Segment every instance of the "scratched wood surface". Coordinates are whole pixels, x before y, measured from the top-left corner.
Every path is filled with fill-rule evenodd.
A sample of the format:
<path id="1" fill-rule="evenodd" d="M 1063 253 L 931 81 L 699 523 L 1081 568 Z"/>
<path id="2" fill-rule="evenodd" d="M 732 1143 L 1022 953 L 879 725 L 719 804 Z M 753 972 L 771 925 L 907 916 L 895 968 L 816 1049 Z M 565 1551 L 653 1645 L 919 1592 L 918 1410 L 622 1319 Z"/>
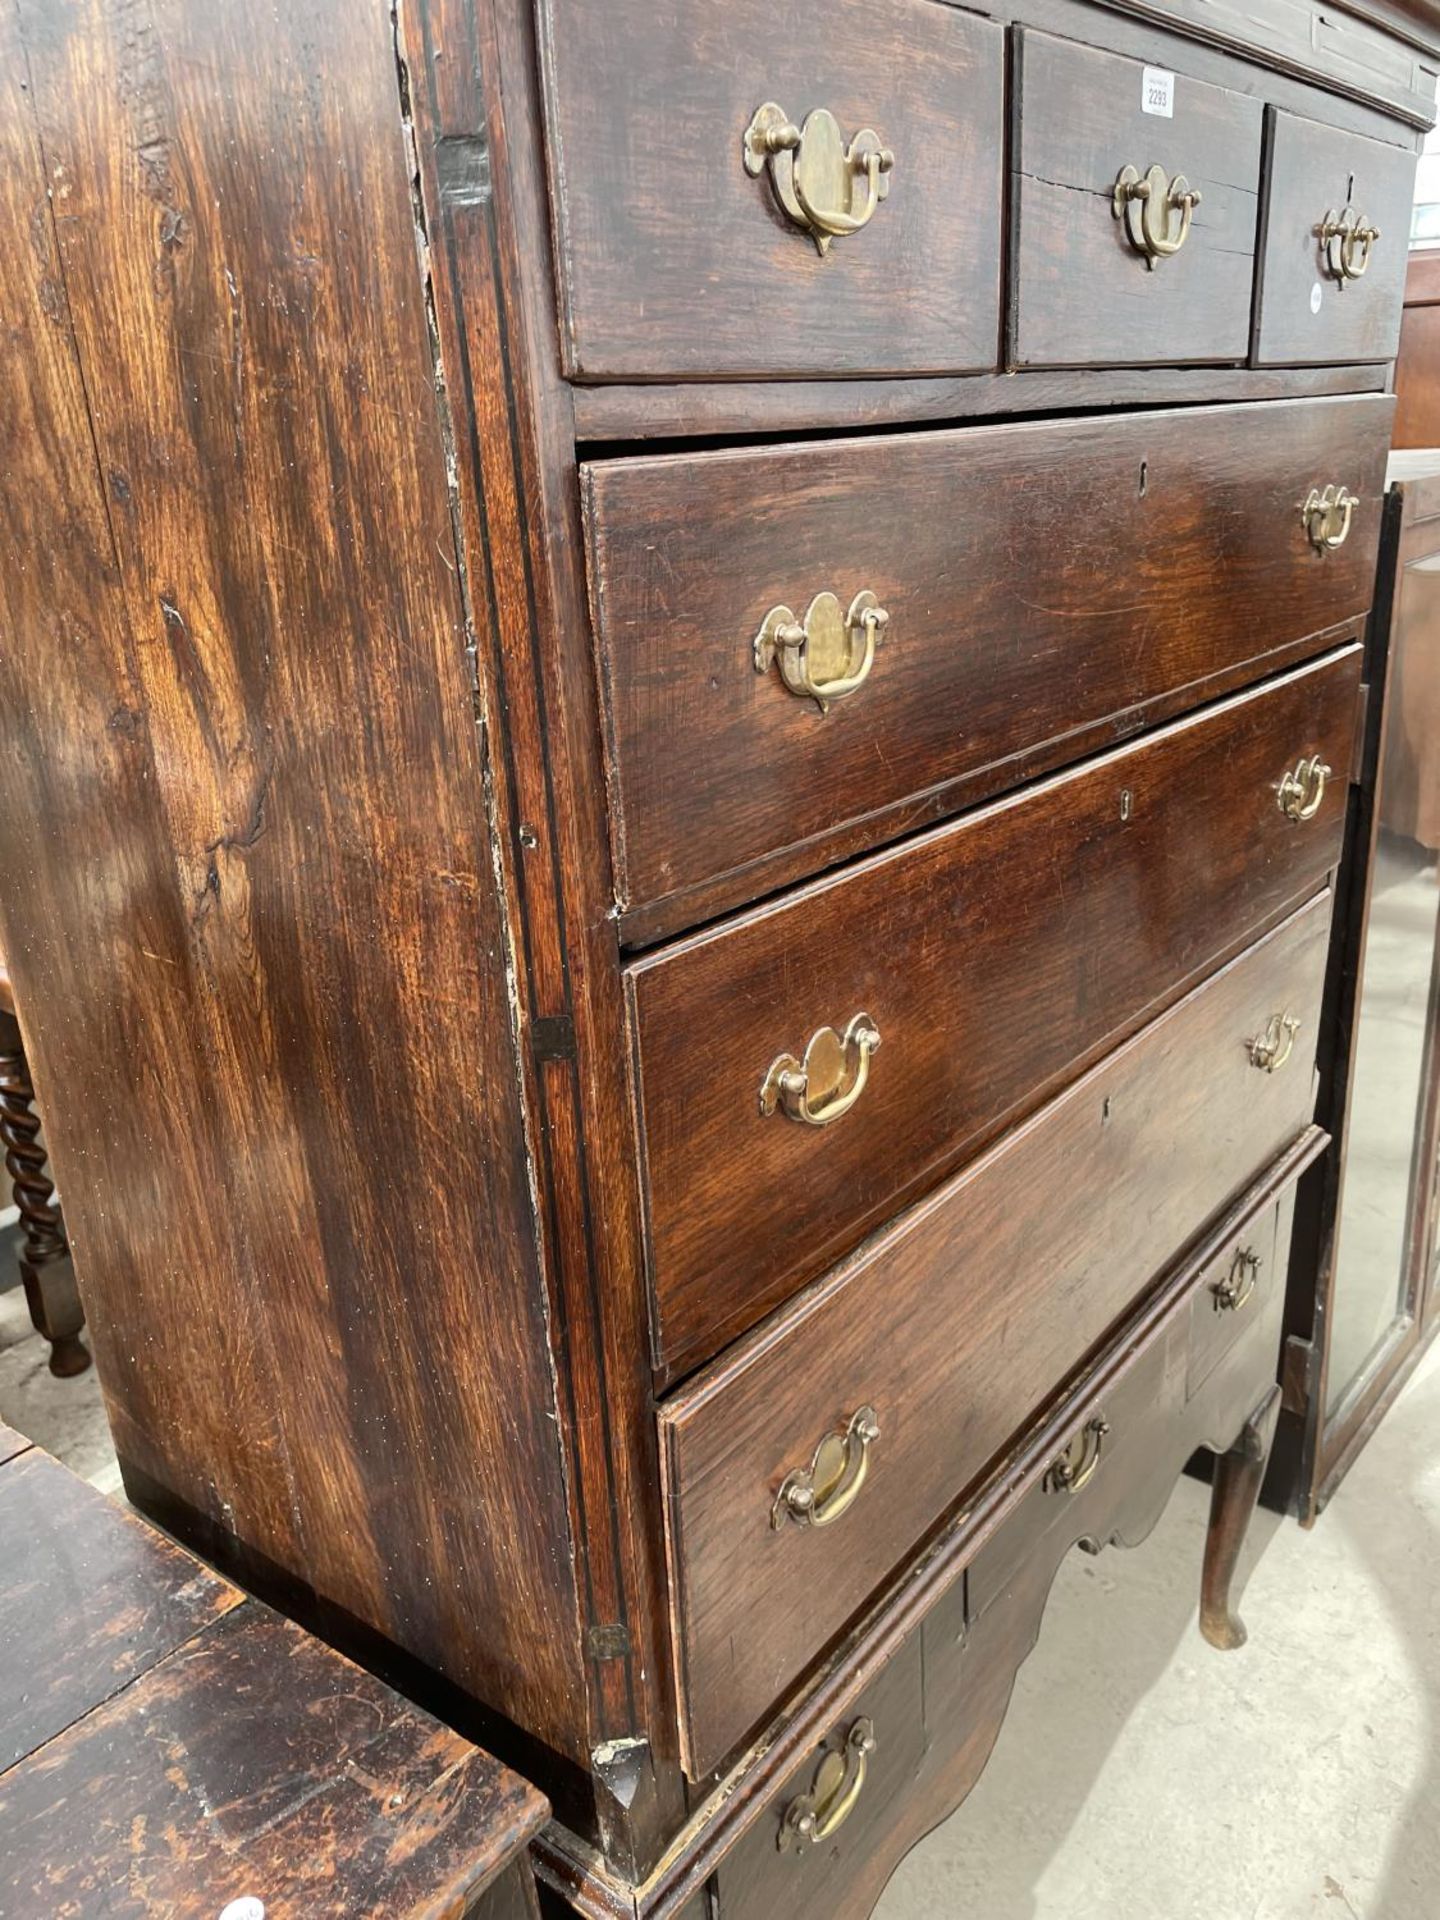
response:
<path id="1" fill-rule="evenodd" d="M 244 4 L 21 2 L 0 17 L 0 408 L 11 428 L 0 484 L 0 621 L 0 942 L 14 975 L 123 1464 L 560 1747 L 577 1745 L 580 1651 L 566 1499 L 533 1241 L 479 735 L 467 660 L 390 22 L 383 10 L 324 0 L 256 18 Z"/>
<path id="2" fill-rule="evenodd" d="M 6 1554 L 0 1628 L 0 1914 L 58 1919 L 103 1914 L 119 1920 L 216 1913 L 244 1894 L 262 1900 L 270 1920 L 354 1916 L 509 1916 L 532 1912 L 524 1847 L 546 1816 L 545 1800 L 514 1773 L 238 1589 L 36 1448 L 0 1467 L 0 1534 Z"/>

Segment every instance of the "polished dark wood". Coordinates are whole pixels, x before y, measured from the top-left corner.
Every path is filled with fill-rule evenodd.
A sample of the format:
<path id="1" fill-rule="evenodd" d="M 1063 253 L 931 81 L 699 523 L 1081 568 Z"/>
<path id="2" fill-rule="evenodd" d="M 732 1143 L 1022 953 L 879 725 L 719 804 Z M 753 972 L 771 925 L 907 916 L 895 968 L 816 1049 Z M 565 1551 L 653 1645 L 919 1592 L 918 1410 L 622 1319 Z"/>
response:
<path id="1" fill-rule="evenodd" d="M 59 1379 L 73 1377 L 89 1369 L 92 1357 L 79 1337 L 85 1321 L 63 1219 L 48 1166 L 23 1037 L 15 1013 L 8 974 L 0 962 L 0 1141 L 23 1236 L 19 1266 L 33 1325 L 50 1346 L 48 1370 Z"/>
<path id="2" fill-rule="evenodd" d="M 569 1493 L 535 1245 L 502 922 L 449 513 L 450 502 L 389 17 L 334 1 L 281 11 L 260 33 L 243 5 L 160 0 L 142 33 L 98 0 L 63 9 L 28 0 L 0 21 L 0 301 L 6 341 L 0 396 L 14 439 L 0 484 L 2 538 L 27 564 L 1 567 L 0 940 L 14 977 L 121 1461 L 137 1486 L 164 1490 L 167 1519 L 207 1521 L 564 1751 L 588 1751 Z M 36 821 L 46 822 L 43 876 L 35 868 Z"/>
<path id="3" fill-rule="evenodd" d="M 926 0 L 837 0 L 821 23 L 805 0 L 734 0 L 722 10 L 698 0 L 614 0 L 597 8 L 544 0 L 539 9 L 565 370 L 584 379 L 949 372 L 996 366 L 999 342 L 1004 36 L 994 24 Z M 896 156 L 889 194 L 862 232 L 836 239 L 826 258 L 742 164 L 742 138 L 757 108 L 773 100 L 799 125 L 813 108 L 829 108 L 847 141 L 868 126 Z"/>
<path id="4" fill-rule="evenodd" d="M 583 1914 L 713 1917 L 725 1858 L 922 1618 L 1058 1437 L 1049 1401 L 961 1516 L 951 1511 L 785 1700 L 723 1781 L 683 1778 L 669 1643 L 650 1331 L 624 990 L 627 951 L 689 930 L 748 896 L 689 893 L 666 924 L 620 920 L 577 467 L 627 457 L 645 432 L 754 436 L 1016 412 L 1379 391 L 1384 367 L 1000 374 L 996 268 L 1006 241 L 998 193 L 962 202 L 899 152 L 892 194 L 871 228 L 819 256 L 739 167 L 740 126 L 771 86 L 777 30 L 795 24 L 789 74 L 863 116 L 882 91 L 946 153 L 966 145 L 999 182 L 1000 41 L 1014 13 L 854 1 L 845 18 L 880 23 L 860 62 L 854 35 L 815 36 L 804 9 L 558 8 L 542 49 L 534 9 L 493 0 L 410 0 L 367 25 L 333 0 L 257 31 L 236 0 L 161 0 L 139 31 L 94 0 L 61 11 L 26 0 L 5 35 L 5 403 L 20 452 L 0 482 L 4 537 L 35 565 L 4 570 L 0 675 L 0 932 L 18 946 L 33 1055 L 131 1486 L 170 1518 L 269 1574 L 334 1636 L 394 1663 L 468 1726 L 480 1711 L 555 1793 L 551 1883 Z M 1024 24 L 1236 94 L 1412 147 L 1429 82 L 1414 40 L 1311 3 L 1245 17 L 1179 0 L 1162 15 L 1026 0 Z M 580 251 L 553 228 L 551 187 L 590 192 L 539 90 L 587 35 L 599 53 L 563 81 L 614 170 L 593 233 L 632 366 L 613 396 L 566 383 Z M 1200 1393 L 1213 1444 L 1227 1448 L 1266 1384 L 1249 1332 L 1219 1359 Z M 1222 698 L 1353 632 L 1366 596 L 1233 663 L 1203 694 Z M 918 1783 L 836 1897 L 835 1912 L 873 1896 L 892 1845 L 945 1803 Z M 851 819 L 823 859 L 849 859 L 934 822 L 907 786 L 882 823 Z M 975 379 L 867 378 L 924 332 Z M 991 55 L 994 86 L 960 98 L 917 39 Z M 659 272 L 623 278 L 627 221 L 668 222 Z M 620 140 L 614 101 L 652 83 L 679 109 Z M 927 206 L 943 233 L 880 277 L 873 265 Z M 752 898 L 817 871 L 811 848 L 781 844 Z M 1075 589 L 1076 618 L 1125 564 L 1117 537 Z M 723 134 L 723 157 L 665 146 L 690 113 Z M 707 73 L 659 71 L 685 35 L 725 53 Z M 731 341 L 757 377 L 683 383 Z M 1109 749 L 1108 705 L 1046 767 Z M 1042 771 L 1021 739 L 994 791 Z M 140 1194 L 149 1225 L 114 1225 L 115 1196 Z M 1122 1331 L 1094 1357 L 1097 1381 L 1130 1355 Z M 1219 557 L 1236 553 L 1250 503 L 1238 499 Z M 746 232 L 789 280 L 746 266 Z M 1234 627 L 1269 634 L 1264 592 Z M 1335 597 L 1345 552 L 1314 562 Z M 1255 408 L 1252 458 L 1280 421 Z M 1159 725 L 1171 690 L 1123 723 Z M 978 1726 L 945 1782 L 983 1756 Z M 1196 1433 L 1167 1402 L 1169 1443 Z M 1204 590 L 1187 562 L 1175 597 Z M 892 544 L 919 543 L 914 511 Z M 994 1704 L 1004 1672 L 974 1682 Z"/>
<path id="5" fill-rule="evenodd" d="M 1247 356 L 1260 181 L 1262 114 L 1255 100 L 1177 71 L 1171 117 L 1147 113 L 1142 106 L 1144 63 L 1026 28 L 1017 38 L 1018 75 L 1016 157 L 1011 189 L 1012 285 L 1008 364 L 1015 367 L 1244 361 Z M 1131 245 L 1112 205 L 1116 176 L 1127 163 L 1143 174 L 1157 162 L 1201 192 L 1184 247 L 1154 268 Z"/>
<path id="6" fill-rule="evenodd" d="M 590 463 L 583 470 L 594 608 L 610 742 L 616 869 L 626 938 L 651 939 L 1194 705 L 1322 644 L 1311 637 L 1368 608 L 1392 402 L 1367 398 L 1270 406 L 1263 412 L 1224 408 Z M 821 590 L 849 599 L 868 586 L 891 614 L 866 685 L 823 712 L 753 666 L 752 643 L 771 607 L 784 602 L 801 615 Z M 1345 546 L 1320 557 L 1308 541 L 1297 507 L 1312 486 L 1344 483 L 1361 498 Z"/>
<path id="7" fill-rule="evenodd" d="M 1257 1502 L 1277 1424 L 1280 1399 L 1279 1385 L 1272 1385 L 1245 1425 L 1235 1443 L 1217 1461 L 1213 1480 L 1211 1513 L 1202 1583 L 1200 1627 L 1206 1639 L 1221 1650 L 1234 1650 L 1245 1644 L 1248 1634 L 1233 1605 L 1232 1587 L 1246 1532 Z"/>
<path id="8" fill-rule="evenodd" d="M 1329 902 L 1325 896 L 1179 1005 L 828 1278 L 798 1306 L 669 1400 L 661 1411 L 678 1653 L 690 1771 L 703 1774 L 738 1741 L 1023 1425 L 1031 1409 L 1078 1366 L 1172 1260 L 1308 1124 L 1313 1098 L 1306 1050 L 1273 1076 L 1252 1067 L 1245 1043 L 1283 1005 L 1316 1032 L 1327 945 Z M 828 1528 L 768 1524 L 785 1473 L 807 1464 L 822 1436 L 868 1404 L 881 1430 L 855 1508 Z"/>
<path id="9" fill-rule="evenodd" d="M 1397 347 L 1415 173 L 1415 153 L 1272 108 L 1269 138 L 1269 171 L 1257 296 L 1255 358 L 1260 365 L 1334 361 L 1392 360 Z M 1350 205 L 1381 231 L 1362 278 L 1341 283 L 1328 273 L 1317 229 L 1329 212 L 1339 213 Z"/>
<path id="10" fill-rule="evenodd" d="M 995 1132 L 1264 920 L 1314 889 L 1339 855 L 1361 659 L 1354 648 L 1235 699 L 640 963 L 630 971 L 659 1365 L 671 1375 L 708 1356 Z M 760 1085 L 779 1054 L 801 1055 L 817 1028 L 843 1028 L 862 1011 L 882 1037 L 863 1096 L 839 1124 L 814 1129 L 760 1109 Z M 1333 769 L 1318 815 L 1297 827 L 1279 810 L 1275 788 L 1289 767 L 1318 750 Z"/>
<path id="11" fill-rule="evenodd" d="M 258 1603 L 36 1449 L 0 1466 L 0 1532 L 12 1557 L 0 1601 L 0 1784 L 0 1908 L 6 1912 L 135 1917 L 218 1912 L 234 1899 L 253 1897 L 277 1920 L 383 1912 L 388 1915 L 514 1920 L 537 1913 L 525 1847 L 548 1813 L 542 1797 L 510 1771 Z"/>

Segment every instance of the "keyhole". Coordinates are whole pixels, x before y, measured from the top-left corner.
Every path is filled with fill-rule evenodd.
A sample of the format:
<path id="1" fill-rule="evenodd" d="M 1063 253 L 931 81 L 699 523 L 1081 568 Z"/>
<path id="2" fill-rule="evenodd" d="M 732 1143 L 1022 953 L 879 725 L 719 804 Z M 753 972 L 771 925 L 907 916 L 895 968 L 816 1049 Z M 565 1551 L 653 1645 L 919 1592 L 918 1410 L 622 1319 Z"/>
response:
<path id="1" fill-rule="evenodd" d="M 1131 790 L 1127 788 L 1122 790 L 1120 798 L 1120 817 L 1123 822 L 1127 822 L 1131 819 L 1133 811 L 1133 798 Z"/>
<path id="2" fill-rule="evenodd" d="M 1144 498 L 1147 492 L 1148 484 L 1148 460 L 1141 460 L 1139 474 L 1139 497 Z"/>
<path id="3" fill-rule="evenodd" d="M 1354 198 L 1355 175 L 1352 173 L 1348 176 L 1346 198 L 1347 202 Z"/>
<path id="4" fill-rule="evenodd" d="M 1112 1116 L 1112 1098 L 1106 1097 L 1103 1102 L 1102 1109 L 1102 1125 L 1109 1124 Z"/>

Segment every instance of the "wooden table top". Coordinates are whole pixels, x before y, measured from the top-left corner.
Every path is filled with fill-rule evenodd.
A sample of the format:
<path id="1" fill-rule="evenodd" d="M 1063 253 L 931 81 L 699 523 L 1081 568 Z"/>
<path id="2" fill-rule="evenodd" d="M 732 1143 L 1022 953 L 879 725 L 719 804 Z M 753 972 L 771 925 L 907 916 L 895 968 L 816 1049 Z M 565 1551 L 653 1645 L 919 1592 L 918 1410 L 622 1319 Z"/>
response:
<path id="1" fill-rule="evenodd" d="M 22 1437 L 0 1424 L 0 1901 L 0 1915 L 215 1916 L 247 1897 L 262 1904 L 266 1920 L 462 1915 L 526 1845 L 549 1812 L 542 1796 L 506 1768 L 294 1625 L 228 1583 L 131 1512 L 109 1501 Z"/>

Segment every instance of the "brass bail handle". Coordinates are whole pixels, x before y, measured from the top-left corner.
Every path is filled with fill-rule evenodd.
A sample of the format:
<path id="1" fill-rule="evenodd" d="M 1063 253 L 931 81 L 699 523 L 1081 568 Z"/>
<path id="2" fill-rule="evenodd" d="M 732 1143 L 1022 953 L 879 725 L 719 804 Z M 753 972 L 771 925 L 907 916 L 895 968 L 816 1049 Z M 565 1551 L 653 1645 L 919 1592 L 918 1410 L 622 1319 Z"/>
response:
<path id="1" fill-rule="evenodd" d="M 869 223 L 887 192 L 896 157 L 871 128 L 863 128 L 847 145 L 833 114 L 823 107 L 812 110 L 798 127 L 773 100 L 758 107 L 742 139 L 745 170 L 756 179 L 769 167 L 771 184 L 781 208 L 795 225 L 810 233 L 823 257 L 834 239 L 857 233 Z"/>
<path id="2" fill-rule="evenodd" d="M 1201 191 L 1191 188 L 1182 173 L 1172 178 L 1158 165 L 1151 166 L 1143 177 L 1133 165 L 1125 165 L 1116 178 L 1112 198 L 1113 217 L 1125 221 L 1126 234 L 1133 248 L 1145 257 L 1148 270 L 1153 271 L 1160 260 L 1178 253 L 1188 237 L 1194 208 L 1201 203 Z"/>
<path id="3" fill-rule="evenodd" d="M 1228 1275 L 1212 1285 L 1215 1312 L 1238 1312 L 1246 1306 L 1254 1294 L 1262 1264 L 1260 1256 L 1249 1247 L 1241 1247 L 1236 1250 Z"/>
<path id="4" fill-rule="evenodd" d="M 1302 1026 L 1302 1020 L 1288 1011 L 1271 1015 L 1263 1032 L 1250 1040 L 1247 1048 L 1251 1064 L 1261 1070 L 1272 1074 L 1284 1067 L 1291 1057 L 1296 1037 Z"/>
<path id="5" fill-rule="evenodd" d="M 1345 542 L 1350 530 L 1354 508 L 1359 504 L 1359 498 L 1342 485 L 1329 484 L 1323 490 L 1312 487 L 1301 507 L 1302 521 L 1311 544 L 1320 552 L 1338 548 Z"/>
<path id="6" fill-rule="evenodd" d="M 881 1435 L 875 1408 L 867 1404 L 857 1409 L 846 1423 L 823 1436 L 807 1468 L 792 1469 L 784 1478 L 772 1504 L 770 1525 L 773 1531 L 782 1528 L 788 1519 L 805 1528 L 825 1528 L 842 1518 L 858 1498 L 867 1478 L 871 1449 Z"/>
<path id="7" fill-rule="evenodd" d="M 1277 804 L 1287 818 L 1296 823 L 1307 822 L 1315 817 L 1321 809 L 1332 768 L 1316 754 L 1301 759 L 1293 770 L 1287 772 L 1276 786 Z"/>
<path id="8" fill-rule="evenodd" d="M 836 1833 L 855 1808 L 865 1784 L 868 1760 L 878 1746 L 872 1720 L 862 1715 L 848 1728 L 841 1751 L 828 1753 L 821 1762 L 810 1789 L 790 1803 L 782 1817 L 778 1842 L 781 1852 L 794 1848 L 800 1851 L 826 1841 Z"/>
<path id="9" fill-rule="evenodd" d="M 853 1108 L 867 1086 L 871 1059 L 881 1043 L 881 1035 L 868 1013 L 856 1013 L 842 1034 L 832 1027 L 821 1028 L 811 1037 L 802 1062 L 789 1053 L 778 1056 L 765 1074 L 760 1092 L 760 1113 L 767 1117 L 779 1109 L 790 1119 L 815 1128 L 835 1123 Z"/>
<path id="10" fill-rule="evenodd" d="M 848 697 L 864 685 L 873 667 L 878 639 L 891 618 L 872 591 L 863 588 L 843 613 L 840 600 L 828 590 L 815 596 L 801 622 L 788 605 L 776 605 L 767 615 L 753 643 L 754 670 L 763 674 L 778 660 L 781 678 L 791 695 L 814 700 L 823 714 L 832 702 Z"/>
<path id="11" fill-rule="evenodd" d="M 1109 1421 L 1103 1416 L 1098 1414 L 1089 1420 L 1066 1449 L 1056 1459 L 1046 1471 L 1043 1484 L 1046 1491 L 1070 1494 L 1079 1493 L 1094 1476 L 1101 1464 L 1104 1442 L 1110 1432 Z"/>
<path id="12" fill-rule="evenodd" d="M 1348 204 L 1340 210 L 1329 208 L 1315 232 L 1321 243 L 1322 257 L 1326 271 L 1344 288 L 1347 282 L 1360 278 L 1368 267 L 1375 244 L 1380 237 L 1380 230 Z"/>

